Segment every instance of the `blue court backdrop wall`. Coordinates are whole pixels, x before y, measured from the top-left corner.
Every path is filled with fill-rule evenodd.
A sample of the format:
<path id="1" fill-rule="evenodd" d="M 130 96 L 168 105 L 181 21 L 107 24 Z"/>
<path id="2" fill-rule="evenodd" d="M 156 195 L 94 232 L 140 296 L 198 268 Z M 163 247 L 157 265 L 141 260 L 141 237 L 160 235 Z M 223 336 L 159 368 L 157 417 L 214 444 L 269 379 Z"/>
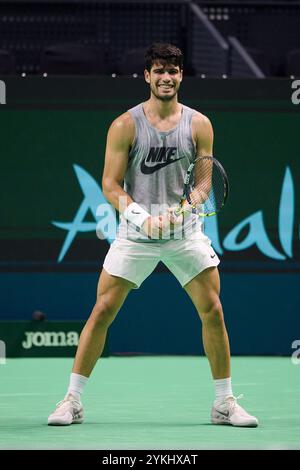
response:
<path id="1" fill-rule="evenodd" d="M 6 78 L 7 104 L 0 106 L 1 204 L 0 245 L 0 320 L 31 320 L 33 311 L 40 310 L 46 313 L 48 320 L 85 320 L 93 306 L 99 273 L 111 240 L 100 240 L 96 235 L 96 226 L 105 220 L 96 213 L 98 204 L 102 202 L 101 178 L 107 129 L 116 116 L 148 97 L 148 90 L 142 79 L 118 78 L 36 78 Z M 298 84 L 288 80 L 207 80 L 187 78 L 183 83 L 180 98 L 184 103 L 201 111 L 211 119 L 215 132 L 215 154 L 227 169 L 231 188 L 228 204 L 219 216 L 207 220 L 205 229 L 221 259 L 220 271 L 222 287 L 221 295 L 233 354 L 263 354 L 288 355 L 293 352 L 292 343 L 300 337 L 299 293 L 300 277 L 299 226 L 299 102 Z M 189 299 L 176 279 L 160 264 L 139 290 L 130 294 L 110 330 L 109 349 L 111 353 L 203 354 L 200 321 Z"/>

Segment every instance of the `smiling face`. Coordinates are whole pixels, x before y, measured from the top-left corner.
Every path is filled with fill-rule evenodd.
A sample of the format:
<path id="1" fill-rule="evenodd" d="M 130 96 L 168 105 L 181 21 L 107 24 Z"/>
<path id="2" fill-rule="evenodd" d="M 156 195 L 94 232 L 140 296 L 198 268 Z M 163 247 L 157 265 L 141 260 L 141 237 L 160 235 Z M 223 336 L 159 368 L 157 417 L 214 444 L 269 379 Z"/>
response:
<path id="1" fill-rule="evenodd" d="M 150 72 L 147 70 L 145 70 L 145 78 L 146 82 L 150 84 L 151 93 L 158 99 L 162 101 L 169 101 L 173 99 L 176 95 L 179 89 L 182 78 L 182 71 L 179 66 L 174 65 L 170 63 L 155 62 L 151 67 Z"/>

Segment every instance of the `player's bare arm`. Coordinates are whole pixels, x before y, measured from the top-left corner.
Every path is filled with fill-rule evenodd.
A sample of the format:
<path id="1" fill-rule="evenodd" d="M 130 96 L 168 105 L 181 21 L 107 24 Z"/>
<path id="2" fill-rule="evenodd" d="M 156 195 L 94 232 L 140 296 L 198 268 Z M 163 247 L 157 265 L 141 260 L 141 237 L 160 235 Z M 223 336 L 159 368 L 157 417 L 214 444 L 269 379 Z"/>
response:
<path id="1" fill-rule="evenodd" d="M 196 156 L 213 156 L 213 130 L 212 125 L 209 119 L 205 115 L 198 113 L 192 117 L 192 131 L 193 139 L 196 149 Z"/>
<path id="2" fill-rule="evenodd" d="M 196 150 L 196 157 L 213 156 L 213 130 L 212 125 L 209 119 L 205 115 L 198 113 L 192 118 L 192 129 L 193 139 L 195 144 Z M 195 171 L 195 175 L 205 175 L 205 181 L 201 181 L 201 195 L 199 192 L 195 191 L 196 194 L 191 193 L 191 199 L 193 202 L 193 195 L 195 200 L 195 204 L 201 202 L 205 202 L 210 191 L 212 182 L 211 179 L 211 173 L 208 166 L 206 161 L 202 162 L 200 160 L 195 164 L 199 166 L 203 165 L 203 168 L 199 168 Z M 195 181 L 195 186 L 197 186 L 198 181 Z M 211 168 L 212 170 L 212 163 Z"/>
<path id="3" fill-rule="evenodd" d="M 142 220 L 141 226 L 148 236 L 156 236 L 162 230 L 160 217 L 152 217 L 140 208 L 133 206 L 134 201 L 129 194 L 124 191 L 123 186 L 123 182 L 127 167 L 129 153 L 135 137 L 135 125 L 130 113 L 127 112 L 117 118 L 111 125 L 108 132 L 105 156 L 105 163 L 102 181 L 103 194 L 110 203 L 129 220 L 135 223 L 136 216 L 139 211 L 144 212 L 145 216 Z M 136 210 L 132 214 L 127 214 L 126 210 L 129 206 Z"/>
<path id="4" fill-rule="evenodd" d="M 127 112 L 115 119 L 111 125 L 108 132 L 107 139 L 105 157 L 105 163 L 102 181 L 102 187 L 104 195 L 109 202 L 119 211 L 124 210 L 126 207 L 120 208 L 119 205 L 120 200 L 127 201 L 126 206 L 132 203 L 133 201 L 129 195 L 123 190 L 123 182 L 127 167 L 128 161 L 128 156 L 134 139 L 135 131 L 135 127 L 134 122 L 130 114 Z"/>

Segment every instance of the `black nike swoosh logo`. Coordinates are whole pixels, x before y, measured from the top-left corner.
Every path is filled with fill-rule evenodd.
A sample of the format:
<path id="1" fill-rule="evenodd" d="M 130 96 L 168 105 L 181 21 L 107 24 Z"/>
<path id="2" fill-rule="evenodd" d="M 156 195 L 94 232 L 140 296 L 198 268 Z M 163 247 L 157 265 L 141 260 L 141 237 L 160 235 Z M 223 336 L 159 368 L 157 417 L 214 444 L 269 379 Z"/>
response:
<path id="1" fill-rule="evenodd" d="M 132 210 L 132 213 L 135 214 L 141 214 L 141 212 L 139 212 Z"/>
<path id="2" fill-rule="evenodd" d="M 218 413 L 226 417 L 230 416 L 229 415 L 229 411 L 225 412 L 220 412 L 222 411 L 217 410 Z"/>
<path id="3" fill-rule="evenodd" d="M 166 166 L 180 160 L 185 157 L 181 157 L 174 160 L 170 160 L 162 163 L 159 163 L 154 166 L 147 166 L 145 163 L 145 158 L 142 162 L 141 167 L 141 172 L 144 174 L 152 174 L 157 171 Z"/>
<path id="4" fill-rule="evenodd" d="M 217 255 L 214 255 L 216 254 L 212 255 L 209 257 L 213 258 Z"/>

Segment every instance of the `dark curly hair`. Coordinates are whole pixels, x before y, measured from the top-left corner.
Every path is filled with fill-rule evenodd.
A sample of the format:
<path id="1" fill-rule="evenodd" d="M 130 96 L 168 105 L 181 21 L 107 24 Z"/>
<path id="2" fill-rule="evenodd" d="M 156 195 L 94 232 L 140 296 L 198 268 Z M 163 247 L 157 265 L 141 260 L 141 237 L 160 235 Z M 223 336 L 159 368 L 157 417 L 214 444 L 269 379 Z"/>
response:
<path id="1" fill-rule="evenodd" d="M 167 43 L 154 43 L 149 46 L 145 53 L 145 68 L 150 72 L 152 66 L 155 62 L 159 62 L 163 64 L 172 64 L 179 67 L 181 71 L 183 67 L 183 54 L 181 50 L 177 47 L 171 44 Z"/>

